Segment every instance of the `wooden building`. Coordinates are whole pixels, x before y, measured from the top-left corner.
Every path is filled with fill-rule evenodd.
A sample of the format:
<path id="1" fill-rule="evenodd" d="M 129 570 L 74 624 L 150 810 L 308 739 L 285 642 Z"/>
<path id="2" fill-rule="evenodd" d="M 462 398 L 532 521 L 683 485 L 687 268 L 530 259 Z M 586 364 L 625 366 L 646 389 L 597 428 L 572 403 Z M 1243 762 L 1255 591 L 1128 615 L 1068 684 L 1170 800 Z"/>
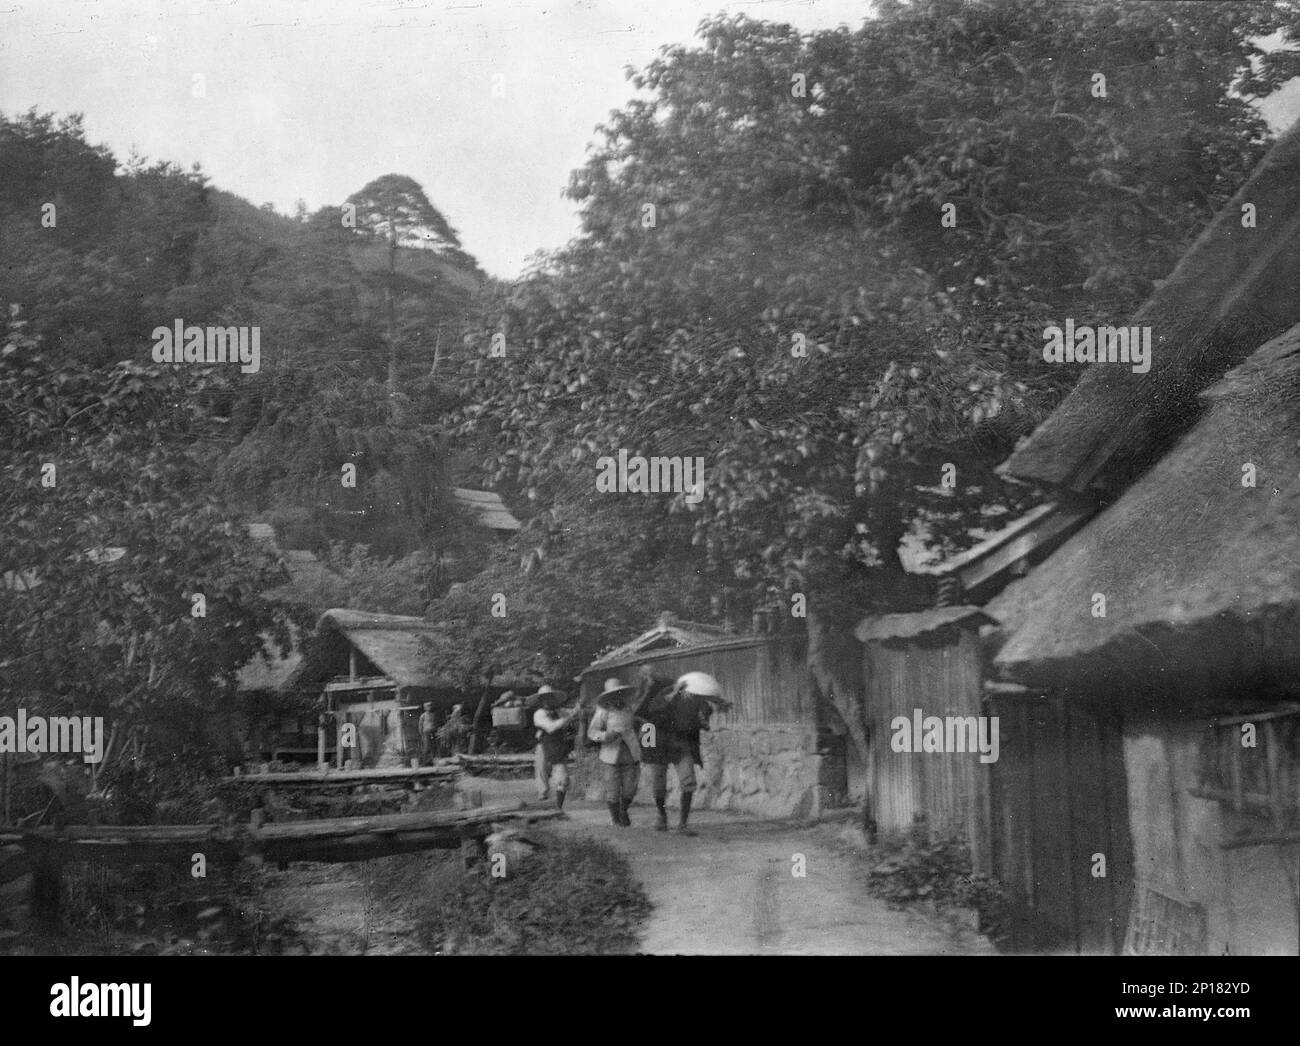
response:
<path id="1" fill-rule="evenodd" d="M 962 752 L 899 751 L 893 743 L 895 719 L 903 718 L 911 726 L 915 716 L 963 719 L 982 716 L 983 661 L 978 628 L 989 620 L 978 607 L 953 606 L 912 613 L 886 614 L 865 619 L 854 632 L 862 645 L 868 735 L 873 748 L 866 815 L 880 831 L 901 832 L 920 826 L 933 835 L 965 837 L 969 844 L 976 869 L 988 868 L 989 795 L 987 766 L 965 732 Z"/>
<path id="2" fill-rule="evenodd" d="M 458 697 L 441 687 L 431 665 L 431 645 L 437 636 L 436 626 L 420 618 L 332 608 L 323 614 L 302 661 L 280 688 L 318 696 L 331 725 L 317 743 L 331 749 L 340 729 L 349 724 L 356 730 L 356 751 L 335 750 L 337 766 L 352 757 L 362 767 L 400 765 L 419 753 L 418 716 L 423 702 L 434 702 L 443 713 Z"/>
<path id="3" fill-rule="evenodd" d="M 582 699 L 590 707 L 610 675 L 633 683 L 644 670 L 671 679 L 690 671 L 703 671 L 718 679 L 731 710 L 714 714 L 711 729 L 701 738 L 706 769 L 698 773 L 697 807 L 742 810 L 767 816 L 816 816 L 824 807 L 847 800 L 851 743 L 845 725 L 831 705 L 815 698 L 806 661 L 807 641 L 804 633 L 736 635 L 711 627 L 660 619 L 660 625 L 594 662 L 579 677 Z M 585 765 L 582 769 L 593 799 L 599 777 Z M 670 772 L 670 806 L 677 803 L 675 775 Z M 579 747 L 581 759 L 590 763 L 593 751 Z"/>
<path id="4" fill-rule="evenodd" d="M 1300 204 L 1299 126 L 1285 135 L 1131 322 L 1153 328 L 1152 366 L 1145 375 L 1117 365 L 1093 365 L 1060 407 L 1003 466 L 1012 475 L 1097 506 L 1097 514 L 1048 558 L 985 606 L 1006 637 L 993 663 L 1000 677 L 991 702 L 1003 719 L 1002 757 L 993 773 L 994 864 L 1023 916 L 1021 942 L 1083 952 L 1293 954 L 1300 952 L 1300 605 Z M 1257 227 L 1244 228 L 1239 219 L 1246 202 L 1257 210 Z"/>

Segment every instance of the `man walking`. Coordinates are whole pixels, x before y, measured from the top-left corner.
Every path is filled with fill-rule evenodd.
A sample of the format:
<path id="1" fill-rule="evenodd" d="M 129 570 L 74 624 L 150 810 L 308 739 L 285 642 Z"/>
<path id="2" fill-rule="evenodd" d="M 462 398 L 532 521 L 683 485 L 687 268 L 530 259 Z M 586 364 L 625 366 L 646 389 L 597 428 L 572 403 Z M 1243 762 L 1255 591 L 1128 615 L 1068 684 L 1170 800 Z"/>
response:
<path id="1" fill-rule="evenodd" d="M 540 706 L 532 717 L 536 729 L 535 776 L 539 802 L 548 799 L 551 778 L 555 781 L 557 809 L 563 810 L 568 780 L 566 761 L 572 748 L 572 739 L 567 727 L 577 714 L 577 708 L 564 712 L 557 711 L 566 694 L 543 684 L 531 700 Z"/>
<path id="2" fill-rule="evenodd" d="M 645 682 L 648 688 L 637 712 L 642 721 L 643 760 L 649 768 L 650 781 L 658 816 L 656 831 L 667 831 L 667 772 L 670 765 L 675 768 L 680 794 L 679 834 L 693 837 L 697 833 L 688 825 L 696 783 L 695 766 L 704 767 L 699 736 L 702 730 L 708 730 L 713 704 L 722 704 L 721 688 L 714 678 L 702 672 L 687 672 L 673 684 L 664 685 L 666 681 L 652 678 Z"/>
<path id="3" fill-rule="evenodd" d="M 588 738 L 600 745 L 599 757 L 604 775 L 606 799 L 613 825 L 631 826 L 628 810 L 637 789 L 640 770 L 641 751 L 637 736 L 635 719 L 627 706 L 633 689 L 616 678 L 606 679 L 604 690 L 597 699 L 597 709 L 588 728 Z"/>

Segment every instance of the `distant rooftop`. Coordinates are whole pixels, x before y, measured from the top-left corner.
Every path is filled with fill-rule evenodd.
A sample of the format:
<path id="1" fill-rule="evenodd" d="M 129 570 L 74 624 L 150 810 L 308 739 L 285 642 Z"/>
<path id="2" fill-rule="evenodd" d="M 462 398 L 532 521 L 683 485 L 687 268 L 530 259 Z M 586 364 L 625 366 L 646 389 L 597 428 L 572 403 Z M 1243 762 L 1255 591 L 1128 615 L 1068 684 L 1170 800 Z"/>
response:
<path id="1" fill-rule="evenodd" d="M 462 488 L 453 488 L 453 495 L 457 503 L 474 514 L 480 524 L 490 529 L 503 532 L 515 532 L 520 530 L 522 525 L 509 511 L 496 493 Z"/>

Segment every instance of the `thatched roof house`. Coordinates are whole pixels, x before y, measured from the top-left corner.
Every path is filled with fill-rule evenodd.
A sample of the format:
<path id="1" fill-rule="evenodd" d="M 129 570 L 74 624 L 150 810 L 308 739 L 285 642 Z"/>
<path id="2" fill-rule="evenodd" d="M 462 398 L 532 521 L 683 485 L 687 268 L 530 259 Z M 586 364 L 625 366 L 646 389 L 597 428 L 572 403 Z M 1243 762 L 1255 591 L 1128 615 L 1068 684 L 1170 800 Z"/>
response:
<path id="1" fill-rule="evenodd" d="M 445 708 L 457 698 L 442 688 L 434 666 L 432 643 L 440 635 L 437 625 L 420 618 L 335 608 L 324 612 L 297 668 L 281 683 L 280 691 L 319 696 L 339 744 L 330 743 L 340 766 L 348 752 L 364 766 L 394 765 L 418 751 L 417 716 L 419 704 L 432 701 Z M 358 742 L 354 747 L 342 740 L 341 729 L 354 726 Z"/>
<path id="2" fill-rule="evenodd" d="M 1053 486 L 1062 498 L 1094 497 L 1102 510 L 1035 569 L 987 604 L 1006 639 L 993 662 L 1007 682 L 988 689 L 989 710 L 1002 719 L 1003 756 L 991 775 L 994 865 L 1039 941 L 1082 951 L 1296 954 L 1300 944 L 1300 643 L 1300 294 L 1300 129 L 1288 132 L 1131 322 L 1153 326 L 1153 365 L 1146 375 L 1120 367 L 1092 367 L 1060 407 L 1003 466 L 1012 476 Z M 1242 222 L 1247 207 L 1255 208 L 1256 226 Z"/>
<path id="3" fill-rule="evenodd" d="M 355 678 L 384 677 L 391 688 L 435 688 L 439 683 L 430 656 L 431 644 L 440 634 L 437 626 L 421 618 L 336 608 L 325 611 L 316 627 L 317 652 L 305 659 L 299 669 L 285 683 L 286 688 L 309 689 L 345 672 Z"/>

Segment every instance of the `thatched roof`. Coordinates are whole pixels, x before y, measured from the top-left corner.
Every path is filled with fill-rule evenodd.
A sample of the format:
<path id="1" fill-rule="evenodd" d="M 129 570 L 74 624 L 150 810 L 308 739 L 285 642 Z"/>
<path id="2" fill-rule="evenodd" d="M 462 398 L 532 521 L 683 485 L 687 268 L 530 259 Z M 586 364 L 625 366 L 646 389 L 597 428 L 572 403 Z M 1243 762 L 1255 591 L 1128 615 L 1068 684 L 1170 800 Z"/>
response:
<path id="1" fill-rule="evenodd" d="M 1249 179 L 1186 253 L 1170 276 L 1127 324 L 1152 327 L 1151 368 L 1147 374 L 1133 373 L 1130 366 L 1118 363 L 1065 365 L 1089 368 L 1065 401 L 1002 466 L 1007 473 L 1023 479 L 1084 490 L 1093 485 L 1118 492 L 1195 420 L 1198 394 L 1266 341 L 1300 321 L 1300 146 L 1300 122 L 1279 139 Z M 1074 316 L 1077 325 L 1117 325 L 1123 317 L 1100 315 Z M 1242 205 L 1252 203 L 1256 212 L 1256 228 L 1242 227 Z"/>
<path id="2" fill-rule="evenodd" d="M 985 608 L 1011 634 L 995 660 L 1005 676 L 1032 684 L 1071 683 L 1094 686 L 1106 678 L 1117 686 L 1229 685 L 1245 678 L 1264 683 L 1300 670 L 1300 646 L 1295 641 L 1300 612 L 1300 324 L 1268 343 L 1205 394 L 1209 412 L 1171 451 L 1121 497 L 1026 578 L 1011 585 Z M 1105 617 L 1092 616 L 1094 592 L 1106 596 Z M 1245 464 L 1257 467 L 1256 487 L 1242 487 Z"/>
<path id="3" fill-rule="evenodd" d="M 376 666 L 400 686 L 433 687 L 437 681 L 430 662 L 429 648 L 425 641 L 434 639 L 438 634 L 436 627 L 422 618 L 372 613 L 343 609 L 336 609 L 325 612 L 317 628 L 335 627 Z"/>
<path id="4" fill-rule="evenodd" d="M 432 664 L 430 643 L 441 635 L 438 626 L 421 618 L 336 608 L 325 612 L 318 621 L 316 631 L 318 636 L 337 633 L 364 655 L 373 665 L 399 686 L 435 687 L 441 684 Z M 285 689 L 299 687 L 318 677 L 323 667 L 309 658 L 282 684 Z"/>

